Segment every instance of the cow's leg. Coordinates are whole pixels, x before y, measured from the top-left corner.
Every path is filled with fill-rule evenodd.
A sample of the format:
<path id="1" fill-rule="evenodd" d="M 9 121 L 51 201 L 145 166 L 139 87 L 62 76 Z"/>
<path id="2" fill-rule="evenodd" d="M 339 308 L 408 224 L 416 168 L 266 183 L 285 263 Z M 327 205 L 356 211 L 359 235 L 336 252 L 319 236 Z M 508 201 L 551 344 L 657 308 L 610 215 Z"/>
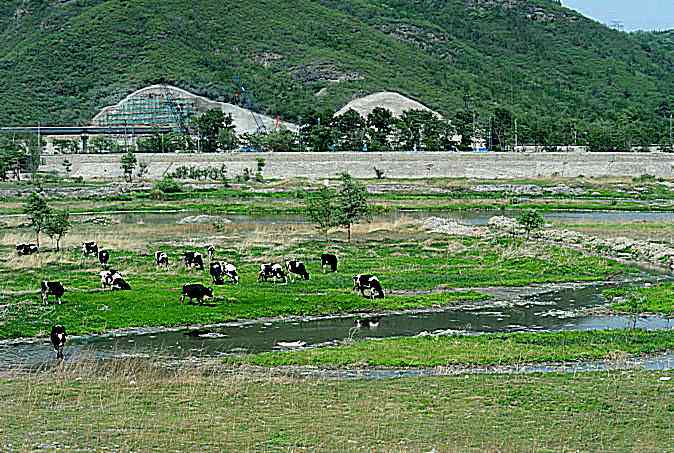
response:
<path id="1" fill-rule="evenodd" d="M 43 292 L 42 295 L 43 304 L 46 305 L 48 304 L 48 294 L 45 292 Z"/>
<path id="2" fill-rule="evenodd" d="M 184 303 L 185 295 L 183 295 L 185 294 L 181 295 L 180 300 L 180 304 L 183 304 Z"/>

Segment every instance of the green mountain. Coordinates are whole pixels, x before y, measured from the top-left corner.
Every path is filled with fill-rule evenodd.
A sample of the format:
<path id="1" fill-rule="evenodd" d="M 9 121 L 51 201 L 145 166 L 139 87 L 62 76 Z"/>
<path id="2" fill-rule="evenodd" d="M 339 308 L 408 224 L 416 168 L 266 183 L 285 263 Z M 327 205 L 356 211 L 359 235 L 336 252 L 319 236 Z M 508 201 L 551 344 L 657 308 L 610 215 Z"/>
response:
<path id="1" fill-rule="evenodd" d="M 512 111 L 524 129 L 571 122 L 581 128 L 588 123 L 611 129 L 612 125 L 637 126 L 656 139 L 668 127 L 663 113 L 674 100 L 674 41 L 671 34 L 629 34 L 612 30 L 550 0 L 240 0 L 236 2 L 221 0 L 6 0 L 0 3 L 0 125 L 87 123 L 101 107 L 115 103 L 134 90 L 162 80 L 212 99 L 229 102 L 235 100 L 237 79 L 251 92 L 255 110 L 294 121 L 316 109 L 337 109 L 354 98 L 378 91 L 397 91 L 449 116 L 461 109 L 477 110 L 484 119 L 499 106 Z"/>

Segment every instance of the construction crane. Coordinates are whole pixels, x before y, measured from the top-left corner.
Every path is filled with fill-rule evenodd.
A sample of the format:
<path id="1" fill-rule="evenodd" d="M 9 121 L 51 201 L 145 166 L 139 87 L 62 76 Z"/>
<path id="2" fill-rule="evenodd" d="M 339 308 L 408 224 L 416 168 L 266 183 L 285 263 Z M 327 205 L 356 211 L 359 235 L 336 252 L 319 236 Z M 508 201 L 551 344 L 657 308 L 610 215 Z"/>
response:
<path id="1" fill-rule="evenodd" d="M 244 87 L 239 76 L 235 76 L 233 79 L 237 90 L 235 94 L 235 98 L 239 104 L 241 106 L 249 111 L 256 125 L 256 132 L 261 133 L 268 133 L 267 127 L 261 117 L 254 111 L 256 107 L 253 98 L 252 92 Z"/>
<path id="2" fill-rule="evenodd" d="M 184 111 L 181 105 L 176 100 L 170 88 L 166 84 L 161 84 L 160 87 L 165 100 L 166 106 L 171 114 L 178 128 L 183 135 L 190 135 L 190 130 L 188 124 L 188 115 Z"/>

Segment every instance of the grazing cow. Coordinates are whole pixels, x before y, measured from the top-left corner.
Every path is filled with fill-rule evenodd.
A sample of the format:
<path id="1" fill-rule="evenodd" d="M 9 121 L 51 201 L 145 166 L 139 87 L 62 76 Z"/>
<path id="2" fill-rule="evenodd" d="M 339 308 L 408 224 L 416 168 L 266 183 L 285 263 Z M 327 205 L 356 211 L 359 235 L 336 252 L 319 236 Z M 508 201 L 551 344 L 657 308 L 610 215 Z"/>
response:
<path id="1" fill-rule="evenodd" d="M 204 297 L 213 297 L 213 292 L 212 288 L 208 288 L 201 284 L 185 284 L 182 289 L 182 294 L 180 298 L 180 303 L 183 304 L 186 297 L 189 299 L 189 303 L 191 304 L 193 299 L 197 299 L 198 303 L 203 303 Z"/>
<path id="2" fill-rule="evenodd" d="M 61 304 L 61 299 L 65 292 L 65 289 L 61 282 L 56 282 L 43 281 L 41 284 L 41 293 L 44 304 L 48 304 L 48 299 L 50 295 L 54 296 L 58 304 Z"/>
<path id="3" fill-rule="evenodd" d="M 364 291 L 369 290 L 369 299 L 384 298 L 384 293 L 383 289 L 379 280 L 376 276 L 364 274 L 361 274 L 353 276 L 353 284 L 354 282 L 353 291 L 360 291 L 362 296 L 366 298 Z"/>
<path id="4" fill-rule="evenodd" d="M 215 255 L 215 248 L 213 245 L 209 245 L 207 248 L 207 255 L 209 260 L 213 260 L 213 259 Z"/>
<path id="5" fill-rule="evenodd" d="M 238 284 L 239 282 L 239 278 L 236 267 L 233 265 L 229 263 L 225 263 L 224 268 L 224 276 L 228 277 L 232 283 Z"/>
<path id="6" fill-rule="evenodd" d="M 156 266 L 161 267 L 161 266 L 166 267 L 168 267 L 169 263 L 168 255 L 165 253 L 161 251 L 156 251 L 154 257 L 155 255 L 155 262 Z"/>
<path id="7" fill-rule="evenodd" d="M 303 262 L 295 260 L 290 261 L 286 262 L 286 267 L 287 271 L 290 276 L 295 275 L 299 275 L 305 280 L 309 280 L 310 276 Z"/>
<path id="8" fill-rule="evenodd" d="M 114 270 L 104 270 L 99 273 L 100 277 L 101 287 L 103 289 L 112 287 L 113 279 L 114 275 L 120 275 Z"/>
<path id="9" fill-rule="evenodd" d="M 99 250 L 98 255 L 99 263 L 103 266 L 107 266 L 110 258 L 110 253 L 106 250 Z"/>
<path id="10" fill-rule="evenodd" d="M 23 256 L 30 255 L 37 253 L 39 253 L 39 247 L 35 244 L 20 244 L 16 245 L 16 251 L 19 256 Z"/>
<path id="11" fill-rule="evenodd" d="M 224 278 L 223 280 L 224 270 L 222 264 L 218 261 L 211 261 L 209 268 L 209 272 L 213 280 L 213 284 L 220 285 L 224 284 Z"/>
<path id="12" fill-rule="evenodd" d="M 196 267 L 200 269 L 200 270 L 204 270 L 204 266 L 203 257 L 201 253 L 191 251 L 184 254 L 183 262 L 187 268 L 192 268 Z"/>
<path id="13" fill-rule="evenodd" d="M 64 327 L 60 325 L 57 325 L 52 327 L 50 338 L 53 348 L 57 355 L 57 359 L 63 359 L 64 357 L 63 351 L 66 341 L 66 332 Z"/>
<path id="14" fill-rule="evenodd" d="M 355 326 L 358 328 L 368 328 L 373 329 L 378 327 L 381 319 L 381 317 L 369 317 L 365 318 L 359 318 L 355 320 Z"/>
<path id="15" fill-rule="evenodd" d="M 268 279 L 273 278 L 275 282 L 280 278 L 285 284 L 287 281 L 287 277 L 281 265 L 276 263 L 265 263 L 260 266 L 260 271 L 258 275 L 258 282 L 263 281 L 268 281 Z"/>
<path id="16" fill-rule="evenodd" d="M 128 282 L 126 282 L 120 273 L 117 272 L 113 275 L 112 280 L 111 289 L 114 291 L 127 290 L 131 290 L 131 288 Z"/>
<path id="17" fill-rule="evenodd" d="M 82 250 L 84 255 L 87 256 L 97 256 L 99 251 L 97 242 L 91 241 L 93 242 L 88 242 L 82 243 Z"/>
<path id="18" fill-rule="evenodd" d="M 327 253 L 321 255 L 321 269 L 324 273 L 325 272 L 324 267 L 329 267 L 331 272 L 336 272 L 337 270 L 338 259 L 336 255 L 332 254 L 327 254 Z"/>

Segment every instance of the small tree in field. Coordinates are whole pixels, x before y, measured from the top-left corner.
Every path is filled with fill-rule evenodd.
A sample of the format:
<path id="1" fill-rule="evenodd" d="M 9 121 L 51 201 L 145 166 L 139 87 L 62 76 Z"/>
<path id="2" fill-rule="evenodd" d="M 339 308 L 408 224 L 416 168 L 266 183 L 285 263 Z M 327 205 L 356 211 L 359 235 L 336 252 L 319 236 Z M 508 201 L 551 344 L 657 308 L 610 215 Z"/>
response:
<path id="1" fill-rule="evenodd" d="M 309 195 L 306 199 L 306 214 L 311 221 L 316 224 L 317 229 L 326 235 L 329 228 L 335 226 L 336 200 L 336 191 L 327 187 L 322 187 L 319 191 Z"/>
<path id="2" fill-rule="evenodd" d="M 35 192 L 33 192 L 28 198 L 28 199 L 24 205 L 23 211 L 27 216 L 30 221 L 30 225 L 34 230 L 36 234 L 36 243 L 39 247 L 40 239 L 40 233 L 44 228 L 50 213 L 50 208 L 48 207 L 46 199 Z"/>
<path id="3" fill-rule="evenodd" d="M 341 174 L 341 187 L 337 195 L 338 207 L 336 213 L 335 224 L 343 227 L 347 229 L 348 241 L 351 242 L 351 233 L 352 225 L 359 222 L 370 215 L 370 209 L 368 203 L 368 195 L 367 190 L 364 185 L 355 180 L 347 173 Z"/>
<path id="4" fill-rule="evenodd" d="M 535 210 L 527 210 L 518 215 L 517 222 L 525 229 L 526 233 L 527 239 L 529 238 L 531 233 L 535 231 L 540 230 L 544 225 L 544 221 L 543 217 L 540 213 Z"/>
<path id="5" fill-rule="evenodd" d="M 60 251 L 60 240 L 71 230 L 71 224 L 69 220 L 69 213 L 66 211 L 57 210 L 55 211 L 51 211 L 46 220 L 44 227 L 44 231 L 56 244 L 56 252 Z"/>
<path id="6" fill-rule="evenodd" d="M 126 154 L 121 158 L 121 167 L 125 176 L 127 183 L 132 181 L 133 172 L 137 165 L 137 159 L 134 153 L 129 149 Z"/>

